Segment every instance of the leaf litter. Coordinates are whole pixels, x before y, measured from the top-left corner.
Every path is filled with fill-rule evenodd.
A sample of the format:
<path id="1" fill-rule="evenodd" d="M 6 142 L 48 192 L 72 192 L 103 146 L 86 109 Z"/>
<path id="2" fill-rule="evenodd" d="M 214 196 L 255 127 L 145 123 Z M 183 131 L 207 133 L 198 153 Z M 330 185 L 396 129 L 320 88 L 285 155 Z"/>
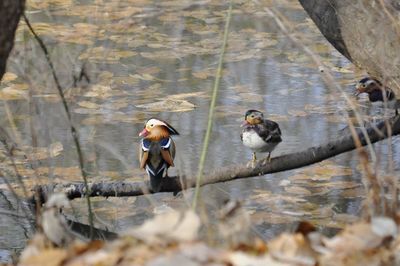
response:
<path id="1" fill-rule="evenodd" d="M 157 265 L 211 265 L 247 265 L 251 266 L 264 265 L 316 265 L 327 266 L 334 265 L 345 266 L 360 265 L 360 261 L 364 265 L 391 265 L 400 258 L 397 225 L 391 218 L 379 216 L 372 218 L 370 222 L 357 222 L 351 225 L 333 237 L 326 237 L 311 224 L 303 221 L 298 223 L 295 233 L 284 233 L 266 242 L 254 236 L 245 242 L 219 247 L 212 246 L 201 240 L 200 228 L 204 226 L 196 213 L 191 210 L 185 211 L 169 210 L 160 214 L 140 225 L 120 233 L 119 239 L 104 242 L 99 240 L 86 243 L 75 241 L 67 248 L 53 247 L 42 233 L 37 233 L 29 243 L 22 253 L 19 265 Z"/>
<path id="2" fill-rule="evenodd" d="M 271 42 L 266 41 L 270 36 L 261 32 L 261 33 L 253 30 L 245 29 L 233 39 L 231 48 L 233 53 L 227 57 L 228 61 L 234 62 L 239 61 L 262 57 L 263 48 L 273 47 L 275 45 L 273 37 Z M 129 10 L 126 12 L 113 12 L 111 15 L 107 14 L 106 10 L 116 3 L 110 4 L 101 1 L 97 1 L 103 9 L 96 13 L 87 14 L 82 10 L 89 10 L 78 5 L 71 8 L 71 13 L 66 10 L 58 10 L 58 15 L 77 16 L 86 16 L 104 19 L 111 17 L 118 18 L 122 17 L 127 14 L 137 14 L 140 12 L 138 8 Z M 173 57 L 167 57 L 169 52 L 171 55 L 172 44 L 176 44 L 173 39 L 168 39 L 161 37 L 149 45 L 154 49 L 165 49 L 158 54 L 150 52 L 146 54 L 148 59 L 160 60 L 155 56 L 160 55 L 170 59 L 182 58 L 180 54 L 174 50 Z M 202 46 L 192 48 L 193 45 L 188 43 L 182 43 L 183 45 L 182 50 L 184 55 L 189 54 L 194 54 L 196 49 L 199 50 L 199 54 L 214 54 L 218 52 L 219 43 L 218 42 L 218 38 L 208 38 L 207 42 L 197 42 Z M 268 258 L 268 260 L 264 257 L 259 258 L 259 257 L 250 256 L 244 252 L 237 252 L 232 255 L 238 264 L 242 263 L 255 264 L 257 263 L 263 265 L 274 265 L 287 264 L 287 261 L 283 262 L 277 262 L 275 258 Z M 142 72 L 137 74 L 132 74 L 128 77 L 122 77 L 113 81 L 117 86 L 122 85 L 136 84 L 143 81 L 148 81 L 155 82 L 155 77 L 154 73 L 147 73 L 145 76 Z M 194 32 L 194 34 L 207 36 L 207 34 L 213 34 L 207 30 L 213 25 L 208 27 L 192 24 L 186 29 Z M 123 23 L 117 27 L 115 26 L 115 33 L 121 33 L 129 30 L 134 32 L 143 31 L 143 28 L 137 27 L 128 27 L 130 22 L 127 18 L 124 25 Z M 108 91 L 104 90 L 104 93 L 96 92 L 89 88 L 89 92 L 85 97 L 98 97 L 101 99 L 111 98 L 114 93 L 113 91 Z M 96 101 L 83 101 L 78 103 L 82 108 L 93 109 L 102 105 L 100 101 L 94 100 Z M 256 6 L 247 5 L 243 5 L 244 12 L 252 12 L 258 16 L 265 16 L 265 13 Z M 256 40 L 249 45 L 244 46 L 237 40 L 244 40 L 245 34 L 253 36 L 260 34 L 259 40 Z M 139 38 L 134 38 L 130 35 L 131 42 L 129 42 L 129 47 L 137 47 L 151 43 L 145 40 L 139 40 Z M 301 190 L 304 189 L 310 192 L 310 188 L 300 187 L 305 184 L 301 184 L 300 180 L 292 190 L 293 194 L 300 194 Z M 92 37 L 82 36 L 76 39 L 76 43 L 86 44 L 92 43 Z M 207 249 L 205 244 L 198 244 L 203 247 L 192 248 L 200 254 L 209 254 L 208 253 L 210 248 Z M 97 254 L 100 255 L 93 260 L 89 259 L 90 255 L 80 262 L 93 262 L 97 259 L 107 257 L 106 252 L 103 251 Z M 325 174 L 311 176 L 311 180 L 314 181 L 332 178 L 333 176 L 329 177 Z M 197 78 L 202 79 L 213 77 L 214 73 L 210 70 L 210 76 L 205 73 L 200 73 Z M 128 119 L 131 115 L 116 112 L 114 117 L 118 117 Z M 169 1 L 165 3 L 172 6 L 180 6 L 182 1 Z M 126 39 L 121 38 L 121 35 L 114 35 L 112 39 L 114 41 L 118 40 L 126 41 Z M 103 62 L 99 59 L 101 55 L 95 55 L 93 59 L 85 58 L 96 62 Z M 198 12 L 193 14 L 201 19 L 204 19 L 201 12 Z M 164 17 L 164 22 L 173 22 L 174 20 L 169 17 Z M 58 33 L 52 33 L 47 36 L 56 36 L 62 41 L 64 37 L 57 36 Z M 296 202 L 302 200 L 296 199 L 288 199 L 292 196 L 288 196 L 286 200 Z M 284 121 L 288 121 L 288 117 L 280 115 L 280 118 Z M 220 5 L 223 3 L 218 3 L 214 1 L 209 3 L 211 5 Z M 106 84 L 100 84 L 106 86 L 110 86 L 111 83 L 107 83 L 112 79 L 107 80 L 109 81 L 104 81 Z M 133 5 L 139 5 L 140 1 L 131 1 Z M 303 112 L 311 111 L 315 112 L 319 112 L 322 110 L 315 109 L 313 110 L 307 110 Z M 153 31 L 154 27 L 147 27 L 147 31 Z M 239 48 L 243 48 L 243 52 L 238 55 Z M 105 46 L 104 54 L 108 53 L 108 48 Z M 220 12 L 219 19 L 223 17 L 224 13 Z M 110 60 L 106 59 L 107 62 L 113 62 L 115 57 Z M 160 262 L 167 262 L 165 256 Z M 94 115 L 93 117 L 97 118 L 102 117 L 101 115 Z M 54 2 L 58 2 L 56 1 L 43 1 L 43 3 Z M 100 34 L 99 39 L 104 38 L 103 34 Z M 59 168 L 57 172 L 63 171 L 63 168 Z M 115 258 L 115 256 L 111 256 L 110 262 Z M 177 100 L 186 100 L 185 97 Z M 302 241 L 293 241 L 295 244 Z M 124 51 L 124 49 L 118 49 L 118 51 Z M 214 256 L 210 256 L 210 262 Z M 168 46 L 163 43 L 169 42 Z M 213 23 L 220 21 L 216 19 Z M 150 253 L 151 251 L 142 248 Z M 199 250 L 206 250 L 202 253 Z M 189 11 L 185 11 L 190 16 Z M 219 252 L 217 256 L 222 256 Z M 160 95 L 159 92 L 154 95 Z M 194 247 L 189 244 L 188 247 Z M 71 37 L 72 42 L 75 40 Z M 117 22 L 112 25 L 113 26 L 119 22 Z M 142 104 L 146 104 L 149 102 L 145 102 Z M 86 119 L 93 118 L 91 116 Z M 274 208 L 277 212 L 278 208 Z M 286 244 L 286 241 L 281 242 Z M 71 1 L 65 1 L 66 3 Z M 114 0 L 109 2 L 115 2 Z M 81 10 L 78 10 L 80 6 Z M 235 11 L 239 13 L 239 10 Z M 215 14 L 219 14 L 216 11 Z M 68 34 L 64 35 L 68 37 Z M 69 42 L 66 39 L 65 42 Z M 148 97 L 149 100 L 152 97 Z M 135 118 L 131 118 L 136 121 Z M 268 198 L 268 195 L 264 196 Z M 285 221 L 288 221 L 287 217 Z M 119 255 L 121 255 L 121 249 Z M 296 255 L 294 259 L 297 259 Z M 304 205 L 307 204 L 303 202 Z"/>

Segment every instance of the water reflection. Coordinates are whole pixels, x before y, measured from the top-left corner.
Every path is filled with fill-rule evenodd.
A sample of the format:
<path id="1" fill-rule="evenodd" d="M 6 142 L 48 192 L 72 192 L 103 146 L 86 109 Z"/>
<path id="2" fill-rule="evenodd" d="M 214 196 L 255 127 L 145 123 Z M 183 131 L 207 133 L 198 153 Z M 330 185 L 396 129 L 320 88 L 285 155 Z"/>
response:
<path id="1" fill-rule="evenodd" d="M 28 5 L 30 19 L 49 47 L 73 114 L 74 123 L 78 126 L 89 170 L 96 176 L 93 180 L 111 180 L 120 179 L 139 180 L 146 175 L 138 169 L 138 135 L 146 118 L 156 116 L 169 122 L 182 133 L 176 140 L 178 151 L 175 172 L 191 176 L 196 172 L 207 120 L 211 90 L 221 42 L 226 4 L 214 0 L 207 4 L 189 4 L 184 1 L 164 1 L 160 3 L 148 1 L 110 1 L 95 4 L 88 0 L 62 6 L 50 5 L 43 11 Z M 346 125 L 341 112 L 347 108 L 341 93 L 330 89 L 322 80 L 318 67 L 282 34 L 257 4 L 237 2 L 234 8 L 229 45 L 224 66 L 224 73 L 207 161 L 207 171 L 236 163 L 246 163 L 251 157 L 251 152 L 243 147 L 239 139 L 241 121 L 247 108 L 265 110 L 266 116 L 279 122 L 283 134 L 283 141 L 274 152 L 273 156 L 300 150 L 334 139 Z M 330 234 L 348 220 L 341 213 L 359 215 L 363 198 L 363 188 L 330 188 L 328 192 L 303 195 L 289 192 L 280 184 L 285 179 L 288 186 L 297 185 L 289 179 L 301 169 L 252 178 L 205 186 L 202 199 L 210 213 L 215 212 L 226 198 L 237 198 L 243 200 L 252 217 L 257 232 L 267 238 L 292 227 L 297 220 L 310 219 Z M 24 145 L 46 146 L 60 140 L 64 148 L 62 155 L 32 165 L 57 168 L 77 166 L 77 158 L 65 115 L 59 100 L 47 65 L 40 49 L 21 23 L 17 38 L 17 42 L 7 70 L 20 77 L 6 86 L 26 82 L 33 97 L 23 97 L 7 102 Z M 187 195 L 176 198 L 168 193 L 131 199 L 95 199 L 95 207 L 98 224 L 118 231 L 134 224 L 138 224 L 162 207 L 182 208 L 188 205 L 192 196 L 190 190 Z M 273 5 L 282 11 L 304 37 L 308 46 L 319 54 L 348 94 L 352 92 L 351 84 L 356 80 L 353 67 L 323 39 L 297 2 L 264 1 L 263 5 Z M 206 92 L 201 96 L 183 98 L 196 106 L 195 110 L 184 112 L 156 112 L 137 106 L 162 100 L 171 95 L 194 92 Z M 329 162 L 352 169 L 352 175 L 334 176 L 339 181 L 353 181 L 360 183 L 361 178 L 356 153 L 350 152 L 334 158 Z M 391 145 L 386 142 L 376 144 L 381 169 L 386 171 L 389 144 L 392 149 L 395 160 L 395 170 L 399 169 L 399 141 L 396 137 Z M 58 171 L 58 175 L 50 172 L 48 182 L 75 181 L 67 171 Z M 75 214 L 80 221 L 86 221 L 84 201 L 74 200 Z M 73 88 L 73 78 L 78 76 L 83 67 L 91 82 L 78 82 L 79 88 Z M 0 249 L 15 246 L 9 239 L 0 236 Z M 87 10 L 89 4 L 93 13 L 81 15 L 81 10 Z M 24 246 L 24 236 L 20 234 L 18 248 Z M 2 126 L 11 129 L 8 121 L 3 119 Z M 290 203 L 297 198 L 304 199 L 299 203 Z M 4 118 L 5 106 L 1 105 L 0 110 Z M 272 203 L 266 199 L 273 197 L 278 200 Z M 286 200 L 279 199 L 280 195 L 286 196 Z M 295 216 L 293 207 L 299 208 Z M 341 68 L 347 71 L 336 71 Z"/>

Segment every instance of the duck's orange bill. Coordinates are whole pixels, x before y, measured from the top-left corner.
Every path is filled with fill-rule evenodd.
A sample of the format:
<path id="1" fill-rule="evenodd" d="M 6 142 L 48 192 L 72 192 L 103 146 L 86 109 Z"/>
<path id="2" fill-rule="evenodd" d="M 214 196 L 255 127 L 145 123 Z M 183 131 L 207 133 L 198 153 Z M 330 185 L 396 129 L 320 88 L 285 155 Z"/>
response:
<path id="1" fill-rule="evenodd" d="M 149 131 L 145 128 L 139 133 L 139 137 L 140 136 L 146 137 L 148 135 Z"/>

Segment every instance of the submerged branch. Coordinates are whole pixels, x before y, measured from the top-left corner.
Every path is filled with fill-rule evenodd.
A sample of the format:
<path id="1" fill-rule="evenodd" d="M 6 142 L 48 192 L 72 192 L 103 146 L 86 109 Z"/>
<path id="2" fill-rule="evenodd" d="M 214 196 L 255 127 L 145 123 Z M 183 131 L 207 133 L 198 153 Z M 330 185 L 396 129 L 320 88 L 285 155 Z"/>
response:
<path id="1" fill-rule="evenodd" d="M 294 169 L 317 163 L 332 157 L 355 149 L 356 145 L 350 132 L 346 132 L 342 137 L 319 146 L 311 147 L 305 150 L 288 154 L 273 158 L 269 163 L 266 158 L 257 161 L 255 167 L 243 165 L 231 165 L 220 169 L 205 175 L 200 185 L 204 185 L 257 176 Z M 90 184 L 89 196 L 100 196 L 109 197 L 114 196 L 118 197 L 125 196 L 137 196 L 145 194 L 144 192 L 151 191 L 148 182 L 126 182 L 120 181 L 118 182 L 96 183 Z M 391 135 L 400 135 L 400 116 L 396 116 L 388 121 L 382 121 L 372 126 L 365 128 L 371 142 L 372 143 L 388 138 L 388 130 L 387 126 L 391 126 Z M 54 190 L 59 191 L 64 191 L 70 199 L 87 196 L 85 185 L 80 183 L 74 184 L 60 184 L 54 185 L 38 186 L 37 190 L 43 199 Z M 176 192 L 195 186 L 195 178 L 187 179 L 181 176 L 176 176 L 163 179 L 161 192 Z M 361 129 L 356 130 L 359 140 L 364 147 L 367 143 Z"/>

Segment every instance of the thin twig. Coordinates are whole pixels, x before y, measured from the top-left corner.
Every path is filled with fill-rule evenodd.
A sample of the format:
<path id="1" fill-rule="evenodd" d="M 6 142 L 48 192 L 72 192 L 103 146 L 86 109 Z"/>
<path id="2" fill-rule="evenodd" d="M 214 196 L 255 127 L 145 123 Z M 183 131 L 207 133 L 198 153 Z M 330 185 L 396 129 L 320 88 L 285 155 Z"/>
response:
<path id="1" fill-rule="evenodd" d="M 43 51 L 50 68 L 64 108 L 67 115 L 68 121 L 75 146 L 77 151 L 80 168 L 85 187 L 86 190 L 90 192 L 90 189 L 88 185 L 88 175 L 84 167 L 84 160 L 83 155 L 79 141 L 79 137 L 78 132 L 73 124 L 70 110 L 64 95 L 63 89 L 60 83 L 58 78 L 53 64 L 48 51 L 44 43 L 34 30 L 24 12 L 23 18 L 34 37 Z M 93 239 L 93 229 L 94 225 L 93 220 L 93 216 L 90 198 L 87 194 L 86 199 L 88 207 L 88 218 L 90 226 L 90 238 Z"/>
<path id="2" fill-rule="evenodd" d="M 229 6 L 224 32 L 223 41 L 221 49 L 220 56 L 216 73 L 216 76 L 213 88 L 213 92 L 211 101 L 210 106 L 208 117 L 207 131 L 206 132 L 199 164 L 199 167 L 196 180 L 196 184 L 195 193 L 193 201 L 192 206 L 195 210 L 200 192 L 200 184 L 202 179 L 206 156 L 207 154 L 212 127 L 214 115 L 214 111 L 216 103 L 219 87 L 220 81 L 222 74 L 222 68 L 223 60 L 227 43 L 230 22 L 231 18 L 232 8 L 232 0 Z"/>

